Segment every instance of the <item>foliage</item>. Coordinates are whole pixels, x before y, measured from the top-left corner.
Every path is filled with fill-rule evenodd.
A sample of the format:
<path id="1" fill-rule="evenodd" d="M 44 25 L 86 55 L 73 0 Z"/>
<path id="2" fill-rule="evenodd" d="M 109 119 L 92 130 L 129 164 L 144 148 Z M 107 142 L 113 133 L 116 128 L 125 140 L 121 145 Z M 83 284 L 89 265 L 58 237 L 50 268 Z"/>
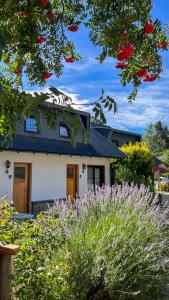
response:
<path id="1" fill-rule="evenodd" d="M 159 121 L 155 123 L 150 123 L 146 129 L 143 138 L 144 140 L 148 145 L 152 152 L 154 156 L 158 156 L 162 154 L 169 146 L 169 130 L 165 122 Z"/>
<path id="2" fill-rule="evenodd" d="M 162 160 L 162 161 L 167 168 L 169 169 L 169 149 L 167 149 L 164 153 Z"/>
<path id="3" fill-rule="evenodd" d="M 8 202 L 6 197 L 2 197 L 4 198 L 0 198 L 0 243 L 6 243 L 10 242 L 16 229 L 14 222 L 11 220 L 11 216 L 14 212 L 14 208 L 9 201 Z"/>
<path id="4" fill-rule="evenodd" d="M 169 192 L 169 182 L 160 182 L 159 185 L 159 191 Z"/>
<path id="5" fill-rule="evenodd" d="M 19 244 L 22 251 L 14 257 L 13 295 L 14 299 L 31 300 L 63 299 L 78 300 L 96 299 L 101 300 L 106 299 L 114 300 L 118 299 L 127 300 L 136 299 L 141 300 L 150 299 L 163 299 L 161 292 L 166 280 L 169 269 L 169 262 L 168 251 L 169 241 L 167 225 L 168 220 L 166 216 L 167 211 L 161 212 L 153 196 L 144 186 L 138 187 L 125 184 L 121 186 L 107 187 L 91 192 L 77 200 L 73 205 L 68 202 L 56 202 L 55 207 L 46 212 L 41 214 L 34 220 L 16 224 L 9 242 Z"/>
<path id="6" fill-rule="evenodd" d="M 139 186 L 142 184 L 144 184 L 152 189 L 153 189 L 153 173 L 152 168 L 153 164 L 153 160 L 151 152 L 149 148 L 145 142 L 137 142 L 134 144 L 130 143 L 125 145 L 120 148 L 127 156 L 126 158 L 119 162 L 117 164 L 116 176 L 118 181 L 123 182 L 129 182 L 129 183 L 133 182 Z"/>
<path id="7" fill-rule="evenodd" d="M 26 96 L 23 92 L 25 79 L 31 85 L 45 86 L 47 79 L 54 75 L 58 78 L 62 75 L 62 70 L 65 63 L 72 63 L 80 60 L 80 55 L 76 52 L 70 37 L 84 26 L 88 27 L 90 39 L 94 46 L 100 46 L 101 52 L 97 60 L 101 63 L 108 57 L 117 60 L 116 68 L 121 70 L 121 85 L 133 84 L 133 91 L 128 98 L 131 103 L 136 96 L 138 87 L 144 82 L 150 82 L 159 78 L 162 71 L 162 67 L 160 51 L 168 48 L 167 28 L 161 25 L 160 20 L 153 20 L 151 16 L 152 0 L 134 0 L 130 1 L 126 0 L 109 0 L 89 1 L 75 0 L 71 1 L 63 0 L 22 0 L 24 1 L 3 0 L 0 9 L 0 57 L 1 61 L 0 72 L 0 126 L 1 134 L 7 135 L 6 131 L 10 134 L 14 134 L 14 129 L 11 122 L 9 127 L 9 115 L 8 111 L 13 113 L 15 118 L 23 110 L 22 117 L 29 116 L 39 108 L 39 101 L 32 99 L 30 106 Z M 94 111 L 98 118 L 104 119 L 102 104 L 110 110 L 114 108 L 115 101 L 109 97 L 104 103 L 101 98 L 99 102 L 94 102 Z M 9 101 L 10 95 L 13 100 L 13 91 L 17 100 Z"/>

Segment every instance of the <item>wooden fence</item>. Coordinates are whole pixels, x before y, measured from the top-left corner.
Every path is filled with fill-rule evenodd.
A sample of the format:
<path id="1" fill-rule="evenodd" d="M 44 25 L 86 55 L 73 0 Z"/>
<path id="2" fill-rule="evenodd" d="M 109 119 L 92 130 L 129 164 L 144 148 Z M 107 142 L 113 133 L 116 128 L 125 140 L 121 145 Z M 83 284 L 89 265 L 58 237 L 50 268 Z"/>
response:
<path id="1" fill-rule="evenodd" d="M 0 243 L 0 300 L 10 300 L 11 298 L 11 291 L 10 284 L 12 269 L 12 256 L 17 254 L 19 251 L 19 247 L 15 245 L 1 245 Z"/>

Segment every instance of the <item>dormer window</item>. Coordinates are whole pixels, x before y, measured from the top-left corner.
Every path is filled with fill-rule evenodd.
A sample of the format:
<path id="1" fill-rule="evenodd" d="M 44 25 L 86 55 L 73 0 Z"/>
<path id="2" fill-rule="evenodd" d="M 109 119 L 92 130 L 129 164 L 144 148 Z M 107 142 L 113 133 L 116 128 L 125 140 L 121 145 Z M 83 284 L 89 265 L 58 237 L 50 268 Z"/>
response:
<path id="1" fill-rule="evenodd" d="M 59 136 L 62 137 L 69 138 L 70 136 L 69 129 L 67 125 L 62 123 L 60 123 L 59 128 Z"/>
<path id="2" fill-rule="evenodd" d="M 32 116 L 30 116 L 30 117 L 26 119 L 25 124 L 25 131 L 27 132 L 38 133 L 38 128 L 36 118 Z"/>

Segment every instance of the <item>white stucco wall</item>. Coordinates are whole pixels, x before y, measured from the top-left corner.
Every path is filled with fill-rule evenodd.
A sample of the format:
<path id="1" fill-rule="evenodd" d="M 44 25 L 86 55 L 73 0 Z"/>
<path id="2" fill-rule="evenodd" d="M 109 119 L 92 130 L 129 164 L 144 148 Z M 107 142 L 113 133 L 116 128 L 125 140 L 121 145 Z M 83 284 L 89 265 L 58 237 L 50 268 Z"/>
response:
<path id="1" fill-rule="evenodd" d="M 105 184 L 110 184 L 110 165 L 111 159 L 100 158 L 82 157 L 76 156 L 62 155 L 30 153 L 20 153 L 8 151 L 0 152 L 0 196 L 7 195 L 9 200 L 12 200 L 13 196 L 13 184 L 14 162 L 18 162 L 31 163 L 32 167 L 31 201 L 35 201 L 52 199 L 65 198 L 66 196 L 66 164 L 75 164 L 79 165 L 79 182 L 78 186 L 79 194 L 84 194 L 87 190 L 87 168 L 83 174 L 82 169 L 82 164 L 84 163 L 87 165 L 105 165 Z M 5 164 L 6 159 L 11 162 L 11 166 L 8 174 L 5 173 L 6 169 Z M 13 177 L 9 178 L 11 174 Z"/>

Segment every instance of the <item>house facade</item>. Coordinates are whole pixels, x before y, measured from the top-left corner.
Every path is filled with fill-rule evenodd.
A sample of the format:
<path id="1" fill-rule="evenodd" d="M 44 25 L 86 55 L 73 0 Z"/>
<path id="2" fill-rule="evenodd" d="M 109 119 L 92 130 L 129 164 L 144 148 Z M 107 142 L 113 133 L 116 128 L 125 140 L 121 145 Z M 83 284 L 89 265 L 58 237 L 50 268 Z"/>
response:
<path id="1" fill-rule="evenodd" d="M 69 196 L 73 199 L 78 195 L 86 193 L 92 186 L 101 186 L 104 184 L 109 185 L 113 183 L 112 174 L 113 174 L 112 165 L 112 158 L 124 158 L 125 154 L 121 151 L 93 127 L 90 126 L 90 115 L 84 112 L 76 111 L 82 121 L 82 127 L 85 127 L 89 135 L 89 140 L 85 144 L 81 139 L 81 131 L 77 137 L 77 143 L 76 148 L 72 146 L 70 139 L 69 127 L 63 119 L 58 116 L 56 129 L 51 129 L 47 126 L 45 118 L 41 117 L 39 127 L 34 116 L 30 116 L 25 122 L 18 127 L 14 140 L 6 149 L 2 142 L 2 138 L 0 138 L 0 197 L 7 195 L 8 199 L 13 201 L 17 211 L 21 213 L 31 213 L 36 214 L 40 211 L 45 209 L 49 204 L 59 199 L 65 199 Z"/>
<path id="2" fill-rule="evenodd" d="M 124 144 L 128 144 L 129 142 L 134 143 L 138 141 L 138 142 L 142 140 L 142 135 L 137 133 L 130 132 L 117 129 L 111 127 L 106 125 L 102 125 L 93 123 L 91 125 L 96 131 L 102 135 L 107 139 L 113 144 L 118 147 L 120 147 L 124 145 Z"/>

